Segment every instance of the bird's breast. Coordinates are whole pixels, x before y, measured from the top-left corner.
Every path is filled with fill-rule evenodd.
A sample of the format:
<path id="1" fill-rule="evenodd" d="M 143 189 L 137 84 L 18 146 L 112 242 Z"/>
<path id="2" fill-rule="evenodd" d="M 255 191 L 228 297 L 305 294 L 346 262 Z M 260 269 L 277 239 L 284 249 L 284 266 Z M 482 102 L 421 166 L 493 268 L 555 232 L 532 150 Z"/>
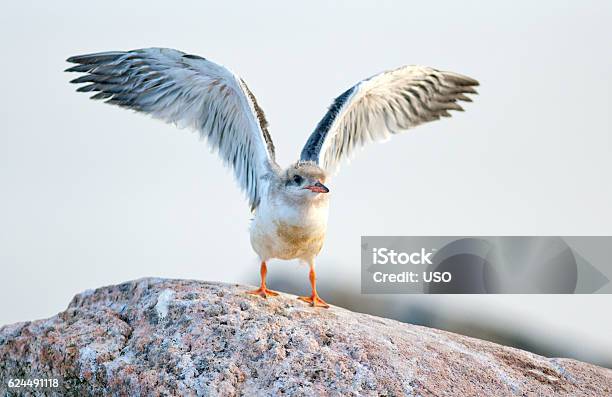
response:
<path id="1" fill-rule="evenodd" d="M 278 240 L 278 245 L 279 251 L 276 256 L 281 259 L 306 258 L 314 258 L 320 251 L 324 242 L 326 229 L 322 227 L 305 226 L 286 223 L 282 221 L 275 221 L 275 236 Z"/>
<path id="2" fill-rule="evenodd" d="M 307 260 L 313 259 L 321 250 L 325 237 L 327 225 L 327 208 L 313 208 L 308 211 L 299 211 L 299 209 L 278 207 L 276 208 L 260 208 L 251 226 L 251 240 L 254 248 L 261 256 L 282 259 L 293 259 L 297 258 Z M 260 251 L 266 251 L 263 256 L 260 252 Z"/>
<path id="3" fill-rule="evenodd" d="M 307 227 L 285 223 L 281 221 L 276 221 L 276 235 L 285 242 L 292 245 L 297 245 L 306 244 L 323 239 L 325 235 L 325 228 Z"/>

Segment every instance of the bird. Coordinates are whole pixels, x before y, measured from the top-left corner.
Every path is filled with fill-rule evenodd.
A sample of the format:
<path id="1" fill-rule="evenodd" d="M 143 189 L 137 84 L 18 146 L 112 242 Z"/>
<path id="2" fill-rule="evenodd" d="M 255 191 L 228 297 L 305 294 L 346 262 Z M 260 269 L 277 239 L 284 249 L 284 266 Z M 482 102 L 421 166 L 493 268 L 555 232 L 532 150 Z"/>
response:
<path id="1" fill-rule="evenodd" d="M 342 163 L 350 160 L 356 151 L 371 142 L 381 142 L 423 123 L 450 116 L 450 111 L 463 111 L 459 101 L 471 102 L 470 94 L 477 94 L 478 81 L 464 75 L 423 66 L 409 65 L 382 72 L 360 81 L 335 98 L 306 141 L 297 160 L 284 169 L 275 161 L 275 149 L 265 114 L 245 81 L 229 69 L 202 57 L 167 48 L 145 48 L 127 51 L 111 51 L 72 56 L 66 60 L 73 65 L 65 71 L 83 73 L 70 83 L 80 84 L 78 92 L 93 93 L 91 98 L 149 115 L 175 125 L 195 130 L 232 170 L 249 203 L 252 215 L 249 231 L 251 246 L 259 258 L 260 287 L 248 293 L 266 298 L 279 295 L 266 286 L 267 264 L 271 259 L 298 260 L 308 265 L 311 294 L 297 298 L 312 306 L 324 308 L 330 307 L 319 295 L 316 288 L 315 258 L 320 254 L 326 236 L 330 196 L 329 181 Z"/>

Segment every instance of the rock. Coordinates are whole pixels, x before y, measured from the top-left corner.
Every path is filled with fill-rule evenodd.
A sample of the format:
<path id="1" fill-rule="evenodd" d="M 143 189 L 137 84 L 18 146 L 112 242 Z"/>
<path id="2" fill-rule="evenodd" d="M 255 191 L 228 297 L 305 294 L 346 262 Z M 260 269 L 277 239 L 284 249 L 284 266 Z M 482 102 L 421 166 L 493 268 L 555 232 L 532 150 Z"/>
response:
<path id="1" fill-rule="evenodd" d="M 42 395 L 42 388 L 8 389 L 9 379 L 55 378 L 59 380 L 57 388 L 47 388 L 44 395 L 154 395 L 252 396 L 256 395 L 335 396 L 368 395 L 405 396 L 546 396 L 551 395 L 612 396 L 612 370 L 568 359 L 550 359 L 527 352 L 447 332 L 352 312 L 336 307 L 327 310 L 309 307 L 289 294 L 267 299 L 245 294 L 246 286 L 181 280 L 143 279 L 77 294 L 65 311 L 48 319 L 0 327 L 0 395 Z"/>

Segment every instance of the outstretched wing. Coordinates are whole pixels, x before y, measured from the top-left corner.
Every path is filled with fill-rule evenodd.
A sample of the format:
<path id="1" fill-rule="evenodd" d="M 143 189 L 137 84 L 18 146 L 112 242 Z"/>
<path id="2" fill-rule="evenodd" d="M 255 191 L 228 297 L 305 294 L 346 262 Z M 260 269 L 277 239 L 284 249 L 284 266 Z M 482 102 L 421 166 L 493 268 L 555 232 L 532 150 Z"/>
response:
<path id="1" fill-rule="evenodd" d="M 71 57 L 66 61 L 78 64 L 66 70 L 70 72 L 82 72 L 87 74 L 70 81 L 74 83 L 89 83 L 78 88 L 78 92 L 97 92 L 91 98 L 149 114 L 164 121 L 174 123 L 180 127 L 190 127 L 198 131 L 219 154 L 223 161 L 232 167 L 239 184 L 248 197 L 252 210 L 260 203 L 260 179 L 275 167 L 274 146 L 268 131 L 265 116 L 245 82 L 226 68 L 198 56 L 186 54 L 177 50 L 160 48 L 149 48 L 123 52 L 105 52 Z"/>
<path id="2" fill-rule="evenodd" d="M 428 67 L 412 66 L 405 66 L 394 70 L 381 73 L 360 82 L 336 98 L 325 115 L 307 141 L 301 153 L 301 160 L 316 162 L 329 173 L 333 173 L 344 158 L 349 158 L 356 148 L 362 146 L 371 141 L 384 141 L 392 136 L 422 123 L 450 116 L 449 110 L 463 110 L 457 101 L 472 101 L 464 94 L 476 92 L 473 87 L 478 85 L 477 81 L 455 73 L 436 70 Z"/>

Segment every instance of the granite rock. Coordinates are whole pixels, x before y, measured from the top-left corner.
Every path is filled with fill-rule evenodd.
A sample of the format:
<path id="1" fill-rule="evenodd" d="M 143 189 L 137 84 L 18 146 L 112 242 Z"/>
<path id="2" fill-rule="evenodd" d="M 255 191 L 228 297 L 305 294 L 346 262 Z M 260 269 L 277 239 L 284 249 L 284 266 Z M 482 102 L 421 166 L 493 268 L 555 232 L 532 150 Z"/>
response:
<path id="1" fill-rule="evenodd" d="M 48 319 L 14 324 L 0 328 L 0 395 L 9 395 L 224 396 L 244 395 L 339 396 L 599 396 L 612 395 L 612 371 L 575 360 L 548 358 L 512 348 L 443 331 L 353 312 L 333 306 L 329 309 L 312 308 L 289 294 L 267 299 L 245 294 L 247 286 L 186 280 L 151 279 L 147 278 L 85 292 L 75 296 L 65 311 Z M 57 388 L 8 388 L 9 379 L 55 378 L 59 380 Z"/>

